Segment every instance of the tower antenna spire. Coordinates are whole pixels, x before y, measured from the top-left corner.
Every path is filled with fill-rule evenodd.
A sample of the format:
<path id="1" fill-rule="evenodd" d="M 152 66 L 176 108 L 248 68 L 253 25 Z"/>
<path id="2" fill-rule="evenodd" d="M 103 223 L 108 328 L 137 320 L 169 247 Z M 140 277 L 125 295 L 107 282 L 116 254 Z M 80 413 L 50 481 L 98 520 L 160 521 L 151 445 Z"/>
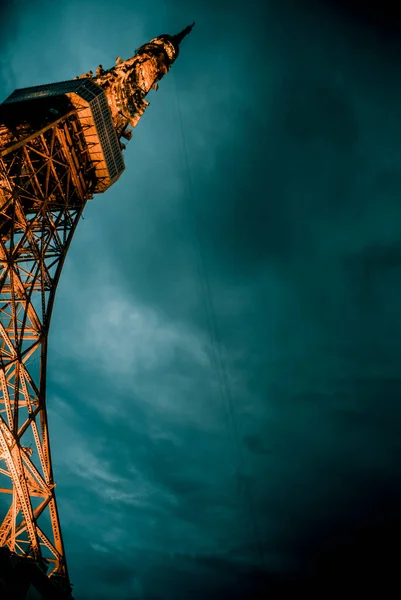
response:
<path id="1" fill-rule="evenodd" d="M 180 44 L 185 37 L 190 33 L 195 24 L 195 22 L 194 22 L 190 25 L 189 25 L 180 32 L 172 37 L 174 41 L 178 44 Z"/>

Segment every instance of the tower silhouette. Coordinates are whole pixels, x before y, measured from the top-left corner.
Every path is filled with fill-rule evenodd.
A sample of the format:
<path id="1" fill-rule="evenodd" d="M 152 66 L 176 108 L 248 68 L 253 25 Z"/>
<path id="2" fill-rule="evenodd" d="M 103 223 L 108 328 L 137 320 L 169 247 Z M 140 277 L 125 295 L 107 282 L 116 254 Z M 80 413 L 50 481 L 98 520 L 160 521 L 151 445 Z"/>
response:
<path id="1" fill-rule="evenodd" d="M 144 97 L 168 71 L 178 55 L 180 42 L 191 31 L 191 25 L 175 36 L 161 35 L 141 47 L 132 58 L 124 61 L 118 58 L 114 67 L 105 71 L 100 64 L 94 76 L 91 71 L 72 80 L 16 90 L 0 106 L 0 551 L 0 589 L 14 590 L 15 596 L 24 598 L 31 581 L 45 598 L 71 598 L 71 590 L 55 494 L 55 485 L 51 461 L 46 403 L 46 362 L 49 327 L 56 289 L 68 248 L 87 201 L 95 194 L 104 192 L 120 177 L 125 167 L 122 152 L 125 147 L 120 138 L 128 140 L 148 104 Z M 16 566 L 23 563 L 27 576 L 25 589 Z"/>

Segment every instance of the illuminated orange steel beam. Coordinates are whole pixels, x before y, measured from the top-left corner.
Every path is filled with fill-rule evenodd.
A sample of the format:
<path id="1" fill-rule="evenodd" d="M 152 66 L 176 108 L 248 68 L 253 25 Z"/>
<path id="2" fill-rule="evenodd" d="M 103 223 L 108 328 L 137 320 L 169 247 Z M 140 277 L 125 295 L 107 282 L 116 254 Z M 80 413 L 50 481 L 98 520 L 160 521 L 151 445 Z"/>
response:
<path id="1" fill-rule="evenodd" d="M 192 26 L 175 36 L 163 35 L 142 46 L 134 57 L 123 61 L 106 71 L 99 67 L 95 77 L 84 77 L 71 81 L 15 91 L 0 107 L 0 495 L 12 502 L 0 523 L 0 545 L 21 556 L 32 559 L 42 566 L 51 580 L 70 598 L 70 585 L 56 501 L 50 451 L 46 403 L 46 376 L 47 344 L 51 314 L 57 285 L 68 248 L 87 201 L 96 193 L 103 192 L 118 179 L 124 169 L 121 138 L 130 139 L 132 134 L 127 127 L 135 127 L 148 104 L 145 97 L 169 69 L 178 56 L 180 43 Z"/>

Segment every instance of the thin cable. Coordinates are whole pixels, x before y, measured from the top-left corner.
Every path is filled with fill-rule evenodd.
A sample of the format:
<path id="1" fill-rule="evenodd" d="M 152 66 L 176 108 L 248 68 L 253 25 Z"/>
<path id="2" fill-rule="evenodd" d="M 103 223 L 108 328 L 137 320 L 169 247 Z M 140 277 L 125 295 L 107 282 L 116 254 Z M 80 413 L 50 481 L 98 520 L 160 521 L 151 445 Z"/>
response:
<path id="1" fill-rule="evenodd" d="M 222 348 L 222 343 L 218 326 L 212 291 L 208 278 L 202 249 L 201 238 L 196 215 L 191 174 L 184 131 L 181 107 L 176 78 L 172 72 L 175 87 L 183 150 L 187 180 L 187 188 L 188 192 L 185 196 L 189 217 L 193 222 L 193 227 L 195 234 L 198 264 L 198 269 L 200 277 L 208 330 L 211 342 L 219 385 L 229 436 L 236 455 L 235 466 L 237 482 L 240 493 L 244 494 L 252 524 L 252 528 L 257 550 L 257 557 L 262 569 L 264 568 L 264 554 L 257 524 L 257 519 L 249 484 L 246 477 L 241 480 L 240 474 L 241 468 L 245 474 L 241 440 L 234 407 L 234 401 L 229 382 L 228 374 Z"/>

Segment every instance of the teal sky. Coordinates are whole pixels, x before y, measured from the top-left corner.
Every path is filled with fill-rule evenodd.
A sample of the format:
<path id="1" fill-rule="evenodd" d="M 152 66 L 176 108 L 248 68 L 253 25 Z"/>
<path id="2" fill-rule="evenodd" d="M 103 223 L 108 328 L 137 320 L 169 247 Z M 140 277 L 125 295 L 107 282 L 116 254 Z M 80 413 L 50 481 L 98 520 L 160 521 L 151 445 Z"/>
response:
<path id="1" fill-rule="evenodd" d="M 49 345 L 48 404 L 57 498 L 75 600 L 172 600 L 263 597 L 256 589 L 299 574 L 352 571 L 358 584 L 392 561 L 390 534 L 397 538 L 400 463 L 401 259 L 401 48 L 391 27 L 375 26 L 375 14 L 360 18 L 358 3 L 335 9 L 330 2 L 192 0 L 164 2 L 8 0 L 0 9 L 0 101 L 16 88 L 64 80 L 133 55 L 136 48 L 161 33 L 176 33 L 195 19 L 197 25 L 183 43 L 178 61 L 149 98 L 151 103 L 125 150 L 126 171 L 111 190 L 89 202 L 67 258 L 56 298 Z M 210 287 L 237 432 L 233 437 L 224 381 L 207 324 L 208 301 L 204 275 Z"/>

